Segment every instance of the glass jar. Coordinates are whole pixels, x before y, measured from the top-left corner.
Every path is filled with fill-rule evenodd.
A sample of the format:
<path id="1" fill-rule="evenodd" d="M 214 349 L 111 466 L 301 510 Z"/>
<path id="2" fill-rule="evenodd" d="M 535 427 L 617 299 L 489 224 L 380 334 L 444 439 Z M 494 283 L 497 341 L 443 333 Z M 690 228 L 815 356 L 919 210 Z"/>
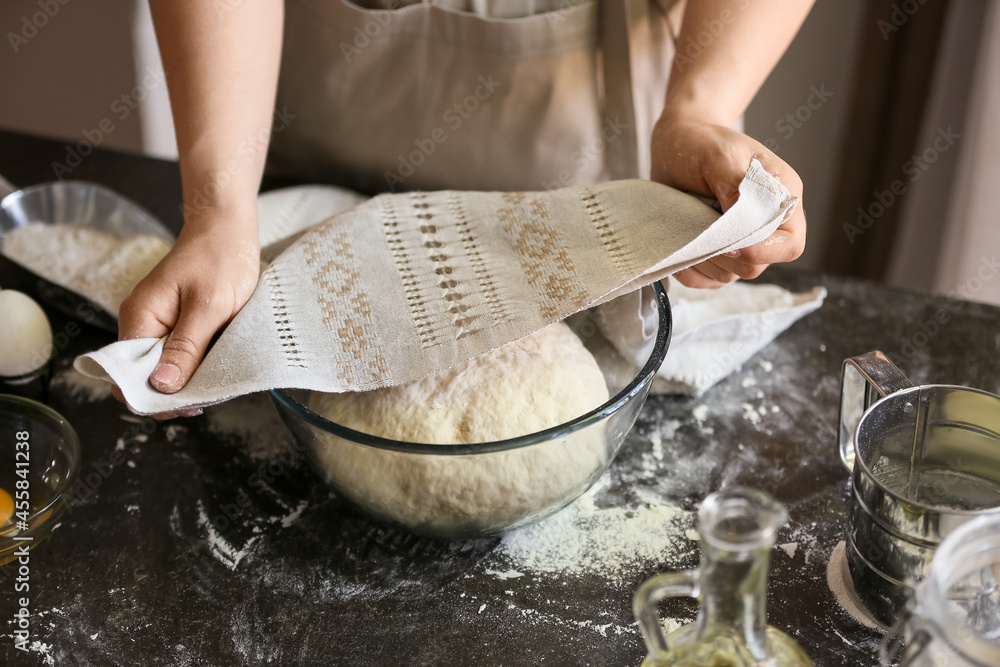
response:
<path id="1" fill-rule="evenodd" d="M 891 665 L 903 639 L 906 647 L 899 661 L 900 667 L 997 667 L 1000 663 L 1000 516 L 989 515 L 980 517 L 958 528 L 943 541 L 932 561 L 929 576 L 910 591 L 910 598 L 906 609 L 880 645 L 880 660 L 883 667 Z"/>
<path id="2" fill-rule="evenodd" d="M 778 529 L 787 521 L 787 510 L 764 491 L 732 486 L 707 497 L 699 510 L 699 532 L 702 543 L 700 566 L 696 571 L 668 573 L 654 576 L 642 584 L 635 595 L 633 609 L 648 649 L 643 667 L 812 667 L 812 662 L 792 638 L 766 623 L 766 586 L 770 555 Z M 664 636 L 657 611 L 658 601 L 670 597 L 692 597 L 700 601 L 697 620 Z"/>

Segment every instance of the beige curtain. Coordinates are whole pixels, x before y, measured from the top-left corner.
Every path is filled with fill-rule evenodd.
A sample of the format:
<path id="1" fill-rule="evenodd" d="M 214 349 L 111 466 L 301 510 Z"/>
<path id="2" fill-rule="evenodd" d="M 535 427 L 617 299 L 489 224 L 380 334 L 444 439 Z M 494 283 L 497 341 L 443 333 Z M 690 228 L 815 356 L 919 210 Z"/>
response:
<path id="1" fill-rule="evenodd" d="M 926 289 L 975 301 L 1000 305 L 1000 146 L 1000 4 L 993 0 L 971 0 L 951 5 L 941 58 L 935 77 L 934 88 L 920 143 L 934 160 L 913 187 L 913 196 L 906 201 L 900 239 L 890 263 L 888 282 L 904 287 Z M 956 134 L 961 136 L 950 145 L 946 137 Z M 932 150 L 936 138 L 942 151 Z"/>

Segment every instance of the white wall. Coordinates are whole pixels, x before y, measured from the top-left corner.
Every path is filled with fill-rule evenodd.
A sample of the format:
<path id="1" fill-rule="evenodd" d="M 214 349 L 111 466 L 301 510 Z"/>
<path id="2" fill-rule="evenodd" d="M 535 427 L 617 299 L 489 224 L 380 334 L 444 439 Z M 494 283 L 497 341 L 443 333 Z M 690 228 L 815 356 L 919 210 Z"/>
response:
<path id="1" fill-rule="evenodd" d="M 177 149 L 167 87 L 159 86 L 152 90 L 142 103 L 141 112 L 143 120 L 142 133 L 142 150 L 146 154 L 167 159 L 177 159 Z M 159 53 L 148 2 L 144 0 L 136 0 L 136 12 L 133 28 L 133 37 L 135 48 L 136 71 L 141 78 L 143 73 L 151 71 L 162 72 L 163 68 Z"/>

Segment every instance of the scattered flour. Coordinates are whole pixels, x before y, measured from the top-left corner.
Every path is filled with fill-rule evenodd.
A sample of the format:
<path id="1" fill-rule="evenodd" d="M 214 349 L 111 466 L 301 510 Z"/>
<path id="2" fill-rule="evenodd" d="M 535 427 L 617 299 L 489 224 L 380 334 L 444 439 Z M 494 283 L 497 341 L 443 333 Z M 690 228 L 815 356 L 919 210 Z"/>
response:
<path id="1" fill-rule="evenodd" d="M 258 537 L 251 537 L 241 548 L 237 549 L 218 534 L 214 528 L 200 499 L 197 503 L 198 513 L 198 524 L 207 532 L 207 539 L 211 554 L 233 571 L 247 555 L 251 546 L 257 541 Z"/>
<path id="2" fill-rule="evenodd" d="M 36 640 L 31 643 L 28 647 L 28 651 L 38 653 L 42 658 L 42 664 L 47 665 L 55 665 L 54 657 L 51 655 L 52 645 L 50 644 L 46 644 Z"/>
<path id="3" fill-rule="evenodd" d="M 606 637 L 607 630 L 614 624 L 612 623 L 608 623 L 603 625 L 592 625 L 593 629 L 598 632 L 601 636 Z"/>
<path id="4" fill-rule="evenodd" d="M 757 384 L 757 381 L 753 376 L 744 378 L 741 382 L 741 386 L 745 388 L 753 386 Z"/>
<path id="5" fill-rule="evenodd" d="M 505 580 L 519 578 L 524 576 L 525 574 L 514 569 L 510 569 L 505 571 L 499 571 L 486 568 L 485 572 L 489 575 L 492 575 L 501 580 Z"/>
<path id="6" fill-rule="evenodd" d="M 761 421 L 760 413 L 749 403 L 741 403 L 740 406 L 743 410 L 743 418 L 755 425 L 759 424 Z"/>
<path id="7" fill-rule="evenodd" d="M 658 461 L 663 461 L 664 454 L 663 453 L 663 447 L 662 438 L 659 432 L 655 431 L 650 434 L 650 440 L 652 447 L 652 456 Z"/>
<path id="8" fill-rule="evenodd" d="M 111 397 L 111 383 L 100 380 L 92 379 L 79 373 L 71 367 L 57 373 L 52 379 L 50 387 L 56 389 L 65 390 L 75 400 L 81 402 L 95 402 L 104 400 Z"/>
<path id="9" fill-rule="evenodd" d="M 684 528 L 689 525 L 690 513 L 678 507 L 665 505 L 649 505 L 632 508 L 616 507 L 598 508 L 593 500 L 603 487 L 600 483 L 561 512 L 537 524 L 508 533 L 501 539 L 500 552 L 520 568 L 541 573 L 578 575 L 586 573 L 595 573 L 619 584 L 634 572 L 635 566 L 647 564 L 666 564 L 690 553 L 694 547 L 684 536 Z"/>
<path id="10" fill-rule="evenodd" d="M 704 404 L 700 404 L 692 410 L 692 415 L 696 421 L 701 422 L 705 421 L 707 417 L 708 413 L 708 406 Z"/>
<path id="11" fill-rule="evenodd" d="M 176 441 L 181 434 L 186 433 L 187 429 L 183 426 L 178 424 L 168 424 L 165 428 L 165 434 L 167 441 L 172 443 Z"/>
<path id="12" fill-rule="evenodd" d="M 482 614 L 486 607 L 486 604 L 482 604 L 479 608 L 478 613 L 481 614 Z"/>
<path id="13" fill-rule="evenodd" d="M 598 625 L 592 620 L 581 620 L 567 619 L 560 616 L 529 608 L 522 608 L 509 601 L 506 606 L 508 611 L 516 612 L 520 617 L 520 621 L 526 621 L 533 624 L 544 623 L 551 625 L 573 629 L 590 629 L 607 638 L 609 630 L 613 631 L 614 636 L 620 636 L 626 634 L 634 635 L 638 634 L 637 622 L 626 626 L 622 626 L 611 623 Z"/>
<path id="14" fill-rule="evenodd" d="M 121 304 L 134 288 L 170 250 L 170 245 L 158 237 L 147 234 L 138 234 L 120 238 L 110 233 L 92 228 L 61 224 L 48 224 L 35 222 L 15 228 L 4 237 L 3 254 L 34 273 L 56 284 L 88 298 L 116 317 Z"/>
<path id="15" fill-rule="evenodd" d="M 235 436 L 252 461 L 269 461 L 294 450 L 294 441 L 283 424 L 266 392 L 240 397 L 205 409 L 205 415 L 209 432 L 218 436 Z"/>
<path id="16" fill-rule="evenodd" d="M 658 426 L 658 430 L 662 438 L 671 439 L 674 437 L 678 429 L 682 426 L 682 422 L 680 420 L 668 419 L 661 422 Z"/>
<path id="17" fill-rule="evenodd" d="M 796 551 L 798 547 L 798 542 L 791 542 L 779 545 L 778 545 L 790 558 L 794 558 Z"/>
<path id="18" fill-rule="evenodd" d="M 665 635 L 668 635 L 672 632 L 692 622 L 692 619 L 682 619 L 666 617 L 661 619 L 661 626 Z"/>
<path id="19" fill-rule="evenodd" d="M 304 511 L 308 506 L 308 501 L 304 500 L 299 503 L 297 507 L 284 517 L 281 518 L 281 523 L 282 527 L 287 528 L 294 524 L 300 517 Z"/>
<path id="20" fill-rule="evenodd" d="M 769 373 L 773 371 L 774 366 L 772 362 L 767 360 L 763 360 L 759 362 L 760 367 L 766 372 Z"/>

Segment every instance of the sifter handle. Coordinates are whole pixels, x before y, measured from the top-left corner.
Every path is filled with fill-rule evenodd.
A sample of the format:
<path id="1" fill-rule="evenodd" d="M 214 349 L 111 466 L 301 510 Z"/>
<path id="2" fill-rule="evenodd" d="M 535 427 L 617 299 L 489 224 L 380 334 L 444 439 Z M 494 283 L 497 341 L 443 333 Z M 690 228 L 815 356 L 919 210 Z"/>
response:
<path id="1" fill-rule="evenodd" d="M 863 355 L 846 359 L 843 364 L 842 379 L 842 389 L 839 416 L 839 450 L 841 459 L 848 471 L 852 471 L 856 454 L 855 435 L 863 415 L 874 403 L 890 394 L 912 387 L 912 382 L 880 351 L 874 351 Z"/>

